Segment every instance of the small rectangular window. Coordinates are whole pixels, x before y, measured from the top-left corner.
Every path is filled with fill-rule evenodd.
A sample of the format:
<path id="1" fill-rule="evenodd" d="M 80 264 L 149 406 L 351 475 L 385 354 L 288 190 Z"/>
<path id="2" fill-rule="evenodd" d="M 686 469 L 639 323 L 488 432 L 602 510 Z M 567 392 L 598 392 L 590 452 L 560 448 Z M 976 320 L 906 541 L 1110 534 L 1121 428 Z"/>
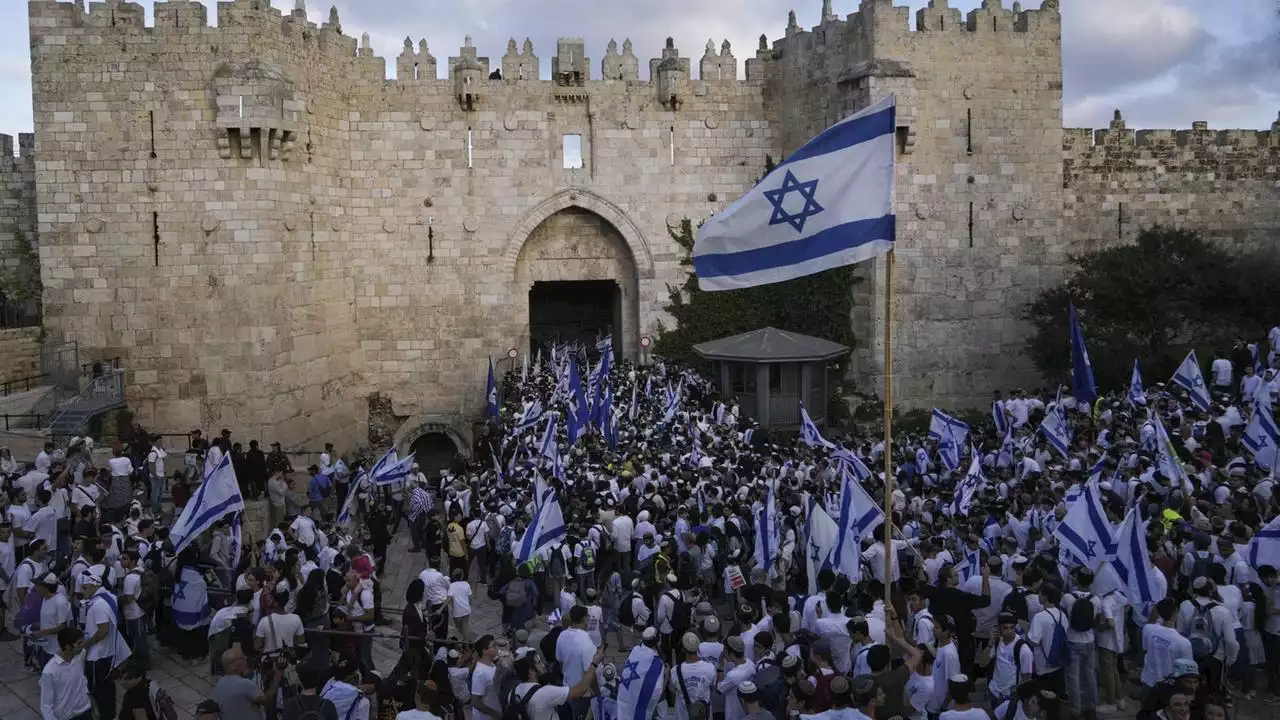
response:
<path id="1" fill-rule="evenodd" d="M 566 134 L 562 136 L 563 156 L 563 169 L 579 169 L 583 168 L 582 144 L 582 136 L 578 134 Z"/>

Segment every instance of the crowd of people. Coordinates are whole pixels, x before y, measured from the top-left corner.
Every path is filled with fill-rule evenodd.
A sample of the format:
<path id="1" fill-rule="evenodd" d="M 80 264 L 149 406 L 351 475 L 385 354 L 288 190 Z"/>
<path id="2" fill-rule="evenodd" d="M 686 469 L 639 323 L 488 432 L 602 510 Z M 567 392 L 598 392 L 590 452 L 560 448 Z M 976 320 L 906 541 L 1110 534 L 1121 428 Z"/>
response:
<path id="1" fill-rule="evenodd" d="M 414 466 L 402 484 L 371 485 L 367 459 L 328 452 L 307 471 L 306 492 L 289 492 L 293 467 L 262 452 L 237 462 L 245 495 L 266 494 L 271 514 L 268 537 L 240 542 L 230 517 L 175 553 L 164 524 L 198 491 L 202 471 L 236 449 L 226 433 L 207 443 L 198 437 L 167 484 L 164 451 L 150 442 L 117 448 L 105 468 L 95 468 L 86 441 L 47 451 L 25 468 L 0 451 L 6 505 L 0 531 L 0 583 L 8 612 L 4 619 L 40 680 L 43 718 L 172 720 L 172 700 L 147 676 L 151 635 L 217 677 L 211 699 L 191 710 L 199 717 L 371 718 L 507 720 L 594 719 L 761 720 L 799 715 L 827 720 L 1022 720 L 1125 712 L 1165 720 L 1219 720 L 1263 678 L 1265 703 L 1280 691 L 1280 591 L 1270 538 L 1280 546 L 1272 455 L 1253 452 L 1243 429 L 1278 399 L 1274 371 L 1237 368 L 1225 355 L 1214 359 L 1212 404 L 1205 411 L 1176 383 L 1118 392 L 1087 404 L 1062 391 L 996 397 L 989 422 L 967 428 L 963 450 L 934 432 L 894 435 L 887 478 L 883 433 L 855 429 L 825 438 L 809 425 L 797 437 L 760 427 L 713 383 L 690 368 L 611 361 L 588 347 L 561 346 L 507 374 L 490 398 L 490 431 L 477 456 L 431 478 Z M 1116 576 L 1118 546 L 1072 553 L 1070 511 L 1084 502 L 1098 509 L 1099 537 L 1115 537 L 1132 517 L 1152 568 L 1149 593 Z M 381 578 L 391 540 L 404 526 L 421 573 L 398 598 L 384 599 Z M 382 677 L 371 651 L 385 616 L 399 615 L 400 661 Z M 469 620 L 481 601 L 501 606 L 502 633 L 476 637 Z M 1065 448 L 1042 425 L 1051 415 L 1070 427 Z M 818 540 L 821 517 L 839 530 L 835 546 Z M 886 497 L 863 516 L 849 510 Z"/>

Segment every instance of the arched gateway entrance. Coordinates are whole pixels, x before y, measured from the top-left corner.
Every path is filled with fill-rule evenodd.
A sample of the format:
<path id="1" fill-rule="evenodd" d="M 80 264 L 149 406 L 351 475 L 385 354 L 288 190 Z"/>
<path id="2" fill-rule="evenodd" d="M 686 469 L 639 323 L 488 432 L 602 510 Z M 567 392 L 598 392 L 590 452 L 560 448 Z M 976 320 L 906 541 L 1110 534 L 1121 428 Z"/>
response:
<path id="1" fill-rule="evenodd" d="M 529 212 L 512 235 L 514 255 L 508 254 L 513 266 L 512 319 L 523 329 L 517 334 L 522 351 L 534 353 L 552 343 L 578 340 L 593 345 L 597 337 L 612 334 L 616 355 L 633 358 L 638 348 L 640 305 L 640 280 L 652 277 L 652 260 L 647 246 L 635 225 L 615 206 L 595 194 L 579 190 L 558 193 Z"/>

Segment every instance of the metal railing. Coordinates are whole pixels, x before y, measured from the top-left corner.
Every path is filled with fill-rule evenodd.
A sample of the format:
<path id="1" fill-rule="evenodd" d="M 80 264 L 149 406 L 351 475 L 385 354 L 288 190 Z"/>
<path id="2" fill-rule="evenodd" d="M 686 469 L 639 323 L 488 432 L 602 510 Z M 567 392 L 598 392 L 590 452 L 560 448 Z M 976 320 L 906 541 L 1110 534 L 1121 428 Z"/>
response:
<path id="1" fill-rule="evenodd" d="M 25 377 L 7 380 L 0 384 L 0 396 L 8 396 L 14 394 L 28 391 L 35 387 L 51 384 L 52 378 L 46 374 Z"/>
<path id="2" fill-rule="evenodd" d="M 91 378 L 82 392 L 71 401 L 50 414 L 44 426 L 52 431 L 54 435 L 67 436 L 78 434 L 81 429 L 94 415 L 111 408 L 123 406 L 125 402 L 125 370 L 110 370 L 99 376 Z"/>
<path id="3" fill-rule="evenodd" d="M 29 429 L 40 428 L 46 415 L 38 413 L 25 413 L 7 414 L 0 415 L 3 420 L 3 425 L 4 431 L 8 432 L 17 429 Z"/>

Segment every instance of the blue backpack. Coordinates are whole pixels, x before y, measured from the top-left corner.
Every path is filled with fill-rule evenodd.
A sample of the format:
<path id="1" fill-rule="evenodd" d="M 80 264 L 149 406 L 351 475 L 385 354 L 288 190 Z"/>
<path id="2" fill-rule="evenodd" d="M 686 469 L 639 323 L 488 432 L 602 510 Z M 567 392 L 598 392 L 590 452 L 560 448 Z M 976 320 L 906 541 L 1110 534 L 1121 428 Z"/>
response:
<path id="1" fill-rule="evenodd" d="M 1063 616 L 1054 617 L 1050 611 L 1050 617 L 1054 619 L 1054 626 L 1048 648 L 1045 650 L 1046 661 L 1049 666 L 1059 668 L 1065 668 L 1069 662 L 1069 651 L 1065 625 Z"/>

